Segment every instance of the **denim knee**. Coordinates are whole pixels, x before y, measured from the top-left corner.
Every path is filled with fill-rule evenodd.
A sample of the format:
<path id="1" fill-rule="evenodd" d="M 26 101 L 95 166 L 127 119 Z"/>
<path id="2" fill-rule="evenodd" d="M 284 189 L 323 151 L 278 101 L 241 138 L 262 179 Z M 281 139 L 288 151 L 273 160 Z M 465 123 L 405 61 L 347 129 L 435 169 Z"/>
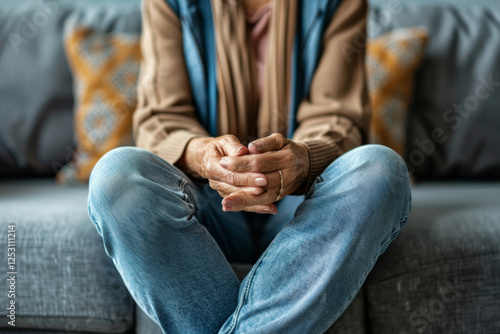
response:
<path id="1" fill-rule="evenodd" d="M 387 187 L 387 189 L 396 194 L 406 193 L 408 189 L 409 181 L 407 166 L 401 156 L 391 149 L 385 146 L 371 144 L 373 145 L 364 145 L 352 151 L 354 158 L 354 164 L 366 167 L 363 181 L 366 182 L 369 180 L 380 182 Z"/>
<path id="2" fill-rule="evenodd" d="M 350 151 L 340 157 L 327 167 L 320 177 L 322 183 L 330 181 L 333 188 L 340 178 L 342 178 L 344 186 L 356 190 L 360 195 L 369 200 L 365 205 L 370 205 L 370 202 L 379 205 L 386 204 L 394 208 L 399 208 L 401 211 L 401 228 L 405 222 L 409 212 L 411 204 L 411 191 L 407 167 L 404 161 L 396 152 L 389 148 L 381 145 L 364 145 Z"/>
<path id="3" fill-rule="evenodd" d="M 194 214 L 195 209 L 185 190 L 187 177 L 178 169 L 151 152 L 136 147 L 120 147 L 109 152 L 99 160 L 92 172 L 89 184 L 88 209 L 89 215 L 100 232 L 103 223 L 116 224 L 120 222 L 139 222 L 146 216 L 150 217 L 149 222 L 162 221 L 174 228 L 179 228 L 191 223 L 191 219 L 185 219 Z M 155 226 L 150 225 L 142 227 L 155 231 Z M 126 228 L 136 228 L 133 226 L 121 227 Z"/>
<path id="4" fill-rule="evenodd" d="M 114 202 L 115 196 L 118 196 L 129 187 L 140 166 L 141 161 L 150 153 L 146 151 L 133 147 L 120 147 L 107 152 L 96 164 L 93 169 L 89 181 L 89 201 L 110 202 Z"/>
<path id="5" fill-rule="evenodd" d="M 134 174 L 141 169 L 141 166 L 145 160 L 157 157 L 153 153 L 136 147 L 119 147 L 107 152 L 95 165 L 91 173 L 89 184 L 91 186 L 101 180 L 96 181 L 96 179 L 105 179 L 117 175 L 125 178 Z"/>
<path id="6" fill-rule="evenodd" d="M 327 168 L 324 173 L 328 174 L 329 169 L 335 169 L 337 174 L 339 169 L 350 172 L 357 177 L 356 181 L 361 184 L 370 185 L 374 183 L 383 186 L 387 189 L 399 194 L 407 192 L 409 183 L 408 171 L 404 160 L 394 151 L 386 146 L 371 144 L 358 147 L 348 152 L 340 157 Z"/>
<path id="7" fill-rule="evenodd" d="M 365 176 L 361 180 L 367 184 L 369 188 L 374 190 L 376 194 L 385 200 L 388 206 L 400 212 L 398 224 L 392 227 L 393 234 L 392 241 L 399 231 L 405 225 L 411 206 L 411 190 L 409 176 L 407 167 L 402 157 L 390 148 L 380 145 L 367 145 L 361 147 L 358 154 L 368 167 Z"/>
<path id="8" fill-rule="evenodd" d="M 95 224 L 97 229 L 101 232 L 100 220 L 96 218 L 104 213 L 111 213 L 115 205 L 123 195 L 128 193 L 130 188 L 134 188 L 133 181 L 139 165 L 139 161 L 144 158 L 144 151 L 133 147 L 121 147 L 112 150 L 107 153 L 97 162 L 92 171 L 89 181 L 88 207 L 89 215 Z"/>

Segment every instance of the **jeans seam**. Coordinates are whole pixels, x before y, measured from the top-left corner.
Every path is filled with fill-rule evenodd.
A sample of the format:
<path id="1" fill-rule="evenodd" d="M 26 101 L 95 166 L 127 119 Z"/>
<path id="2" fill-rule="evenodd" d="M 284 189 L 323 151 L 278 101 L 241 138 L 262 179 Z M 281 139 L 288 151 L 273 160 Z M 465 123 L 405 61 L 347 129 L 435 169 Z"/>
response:
<path id="1" fill-rule="evenodd" d="M 380 246 L 380 249 L 382 249 L 389 245 L 394 238 L 400 231 L 400 229 L 397 229 L 397 230 L 391 233 L 390 237 L 383 242 Z M 379 254 L 380 256 L 380 252 L 379 250 Z"/>
<path id="2" fill-rule="evenodd" d="M 94 216 L 92 205 L 93 200 L 94 200 L 92 195 L 90 194 L 87 200 L 87 212 L 90 219 L 96 229 L 101 236 L 102 234 L 102 228 L 101 230 L 100 224 Z"/>
<path id="3" fill-rule="evenodd" d="M 377 261 L 380 254 L 380 249 L 384 248 L 383 247 L 382 245 L 379 250 L 379 255 L 375 256 L 371 263 L 371 264 L 368 268 L 365 278 L 360 280 L 357 284 L 355 289 L 356 293 L 355 294 L 351 294 L 346 303 L 344 303 L 343 307 L 340 309 L 345 311 L 350 304 L 354 299 L 361 289 L 366 279 L 366 278 L 371 271 L 375 265 Z M 343 312 L 337 312 L 333 318 L 335 318 L 334 324 L 338 319 L 338 317 L 340 317 L 342 313 Z M 324 328 L 321 333 L 325 333 L 333 324 L 334 323 L 331 324 L 327 326 L 329 327 Z"/>
<path id="4" fill-rule="evenodd" d="M 256 271 L 271 248 L 274 243 L 271 244 L 254 265 L 252 269 L 248 275 L 248 281 L 245 285 L 243 292 L 242 299 L 238 305 L 236 309 L 229 329 L 228 334 L 233 333 L 237 323 L 237 319 L 243 306 L 245 305 L 249 294 L 250 289 L 250 285 L 253 283 L 253 279 Z"/>
<path id="5" fill-rule="evenodd" d="M 189 189 L 185 186 L 190 182 L 186 179 L 182 177 L 179 187 L 180 190 L 184 196 L 183 201 L 187 204 L 191 211 L 190 215 L 186 218 L 189 222 L 197 212 L 197 208 L 196 201 L 192 200 L 190 196 L 188 195 L 194 196 Z"/>
<path id="6" fill-rule="evenodd" d="M 409 203 L 408 208 L 404 213 L 404 218 L 400 219 L 398 227 L 391 231 L 391 235 L 388 241 L 384 242 L 382 246 L 380 247 L 382 248 L 394 240 L 394 239 L 399 233 L 406 223 L 408 219 L 411 209 L 411 192 L 408 201 Z"/>
<path id="7" fill-rule="evenodd" d="M 322 182 L 323 180 L 320 174 L 313 182 L 307 194 L 306 195 L 307 197 L 311 197 L 314 193 L 315 191 L 315 187 L 317 184 L 318 183 Z"/>
<path id="8" fill-rule="evenodd" d="M 188 195 L 187 195 L 185 187 L 187 183 L 187 180 L 183 178 L 179 186 L 181 191 L 184 195 L 185 199 L 186 202 L 190 203 L 190 200 Z"/>
<path id="9" fill-rule="evenodd" d="M 406 222 L 409 215 L 410 210 L 408 209 L 405 215 L 405 219 L 400 220 L 399 225 L 399 229 L 398 227 L 395 231 L 391 231 L 391 234 L 389 238 L 384 241 L 381 245 L 379 249 L 378 255 L 374 257 L 367 273 L 367 275 L 369 274 L 375 265 L 380 255 L 380 251 L 386 247 L 394 238 L 400 232 L 402 227 L 400 226 Z M 344 309 L 345 310 L 355 297 L 353 293 L 348 300 L 343 306 L 340 310 Z M 358 293 L 362 286 L 364 281 L 366 278 L 360 281 L 357 285 L 356 290 L 355 288 L 357 294 Z M 341 313 L 339 312 L 333 317 L 337 320 Z M 324 333 L 330 327 L 326 327 L 323 331 Z"/>
<path id="10" fill-rule="evenodd" d="M 411 189 L 410 189 L 407 196 L 406 197 L 407 204 L 407 208 L 403 214 L 404 214 L 404 218 L 400 220 L 400 228 L 407 220 L 411 211 L 412 198 Z"/>
<path id="11" fill-rule="evenodd" d="M 196 207 L 195 195 L 192 192 L 187 186 L 189 184 L 189 180 L 183 178 L 179 186 L 180 190 L 184 195 L 184 198 L 185 202 L 186 202 L 194 207 Z"/>

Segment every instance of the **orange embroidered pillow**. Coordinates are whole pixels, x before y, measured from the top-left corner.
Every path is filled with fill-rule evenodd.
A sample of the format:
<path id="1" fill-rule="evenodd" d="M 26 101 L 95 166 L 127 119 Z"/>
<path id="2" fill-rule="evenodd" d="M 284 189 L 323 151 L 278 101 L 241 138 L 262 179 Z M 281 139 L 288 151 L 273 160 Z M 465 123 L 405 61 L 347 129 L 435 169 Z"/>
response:
<path id="1" fill-rule="evenodd" d="M 372 109 L 372 114 L 370 142 L 384 145 L 391 148 L 401 155 L 404 154 L 406 134 L 406 116 L 412 93 L 414 75 L 424 55 L 428 38 L 428 34 L 425 28 L 402 28 L 391 31 L 381 36 L 368 41 L 367 45 L 366 64 L 367 77 Z"/>
<path id="2" fill-rule="evenodd" d="M 140 38 L 139 34 L 117 33 L 101 33 L 85 27 L 79 27 L 71 30 L 65 37 L 65 50 L 73 74 L 75 105 L 74 127 L 76 140 L 76 149 L 70 163 L 62 168 L 56 176 L 59 182 L 88 181 L 92 169 L 98 160 L 108 151 L 118 146 L 133 145 L 132 134 L 132 115 L 136 105 L 136 87 L 139 73 L 141 57 L 140 50 Z"/>

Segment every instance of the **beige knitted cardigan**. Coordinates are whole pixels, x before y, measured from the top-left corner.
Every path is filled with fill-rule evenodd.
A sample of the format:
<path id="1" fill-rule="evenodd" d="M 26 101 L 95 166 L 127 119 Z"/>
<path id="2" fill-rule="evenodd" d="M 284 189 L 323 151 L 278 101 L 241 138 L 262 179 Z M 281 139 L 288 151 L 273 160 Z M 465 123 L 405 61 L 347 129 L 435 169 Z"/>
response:
<path id="1" fill-rule="evenodd" d="M 235 134 L 244 145 L 254 139 L 278 132 L 286 135 L 288 122 L 291 73 L 291 61 L 297 14 L 297 2 L 293 0 L 274 0 L 268 38 L 265 79 L 261 102 L 258 97 L 254 59 L 248 41 L 244 8 L 240 0 L 212 0 L 216 35 L 218 106 L 218 135 Z M 364 66 L 365 52 L 364 37 L 367 7 L 366 0 L 344 0 L 325 30 L 320 60 L 312 81 L 310 93 L 299 106 L 297 114 L 298 127 L 295 131 L 292 139 L 306 144 L 309 150 L 310 164 L 309 178 L 300 193 L 306 192 L 314 180 L 334 159 L 351 149 L 362 144 L 366 137 L 370 113 Z M 197 118 L 183 54 L 181 25 L 179 19 L 164 0 L 143 0 L 143 33 L 141 43 L 143 58 L 138 93 L 138 105 L 134 117 L 134 134 L 137 146 L 150 150 L 174 165 L 179 160 L 189 140 L 197 136 L 209 136 Z"/>

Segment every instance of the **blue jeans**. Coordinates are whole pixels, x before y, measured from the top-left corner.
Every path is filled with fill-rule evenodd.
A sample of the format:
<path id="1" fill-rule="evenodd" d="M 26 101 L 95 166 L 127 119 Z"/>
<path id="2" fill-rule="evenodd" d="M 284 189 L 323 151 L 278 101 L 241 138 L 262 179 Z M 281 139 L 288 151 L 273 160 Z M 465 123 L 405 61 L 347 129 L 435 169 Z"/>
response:
<path id="1" fill-rule="evenodd" d="M 345 310 L 359 290 L 379 256 L 396 237 L 405 223 L 410 210 L 411 194 L 406 166 L 397 154 L 384 146 L 368 145 L 354 149 L 338 158 L 327 167 L 304 196 L 287 196 L 277 203 L 279 213 L 275 216 L 244 212 L 224 213 L 221 208 L 221 197 L 206 184 L 194 182 L 178 169 L 152 153 L 138 148 L 126 147 L 112 150 L 99 161 L 91 174 L 88 210 L 92 221 L 103 240 L 106 252 L 110 256 L 135 301 L 167 333 L 259 333 L 324 333 Z M 229 262 L 254 262 L 253 268 L 240 284 Z"/>

